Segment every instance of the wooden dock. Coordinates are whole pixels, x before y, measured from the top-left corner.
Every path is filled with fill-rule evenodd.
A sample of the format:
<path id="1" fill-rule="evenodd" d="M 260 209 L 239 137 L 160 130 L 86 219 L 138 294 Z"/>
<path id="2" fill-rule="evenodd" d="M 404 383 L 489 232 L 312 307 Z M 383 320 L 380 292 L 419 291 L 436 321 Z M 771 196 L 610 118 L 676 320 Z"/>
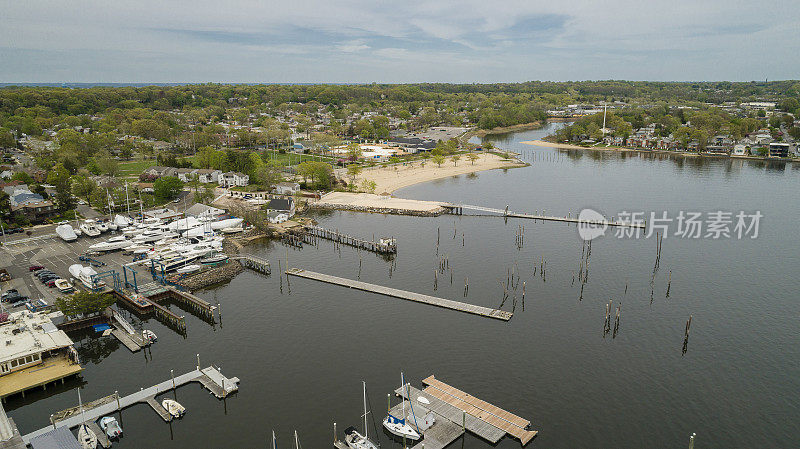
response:
<path id="1" fill-rule="evenodd" d="M 442 382 L 432 375 L 422 381 L 426 386 L 423 391 L 410 386 L 406 386 L 396 389 L 396 394 L 409 400 L 413 405 L 415 415 L 422 416 L 428 411 L 432 411 L 435 415 L 437 422 L 441 419 L 455 424 L 459 427 L 476 435 L 493 444 L 497 443 L 501 438 L 507 434 L 514 436 L 525 446 L 537 435 L 538 431 L 529 430 L 530 421 L 518 416 Z M 430 446 L 426 443 L 425 448 L 435 447 L 440 448 L 438 444 L 443 443 L 447 445 L 459 436 L 443 430 L 436 442 L 432 442 L 436 446 Z M 428 441 L 428 433 L 423 431 L 424 442 Z M 435 424 L 429 430 L 436 428 Z M 452 438 L 449 442 L 446 438 Z M 424 401 L 419 400 L 424 397 Z"/>
<path id="2" fill-rule="evenodd" d="M 223 398 L 238 390 L 239 378 L 228 378 L 222 375 L 218 368 L 212 366 L 201 370 L 197 369 L 136 392 L 113 401 L 99 401 L 96 407 L 84 408 L 83 415 L 79 414 L 71 415 L 63 419 L 55 421 L 46 427 L 22 436 L 22 440 L 27 444 L 34 438 L 57 428 L 65 427 L 69 429 L 77 427 L 84 419 L 88 422 L 93 422 L 101 417 L 106 416 L 125 408 L 142 403 L 148 404 L 166 421 L 172 420 L 171 414 L 168 419 L 162 411 L 166 412 L 155 398 L 161 394 L 192 382 L 198 382 L 205 386 L 214 386 L 209 390 L 218 398 Z"/>
<path id="3" fill-rule="evenodd" d="M 271 274 L 271 269 L 269 261 L 260 257 L 249 254 L 240 254 L 236 255 L 229 256 L 229 258 L 234 260 L 238 260 L 244 268 L 247 268 L 259 272 L 263 274 Z"/>
<path id="4" fill-rule="evenodd" d="M 580 224 L 578 225 L 599 226 L 628 227 L 633 228 L 646 229 L 646 223 L 642 222 L 631 222 L 607 220 L 581 220 L 578 216 L 574 217 L 570 216 L 551 216 L 540 214 L 535 214 L 517 213 L 509 210 L 508 208 L 504 209 L 498 209 L 479 206 L 467 205 L 445 205 L 453 215 L 463 215 L 463 209 L 473 210 L 482 212 L 486 212 L 504 217 L 529 219 L 547 221 L 554 221 Z"/>
<path id="5" fill-rule="evenodd" d="M 390 254 L 394 254 L 398 251 L 395 239 L 386 239 L 387 241 L 372 241 L 365 240 L 354 237 L 335 231 L 312 225 L 307 225 L 302 228 L 304 232 L 315 237 L 321 238 L 357 248 L 379 253 Z"/>
<path id="6" fill-rule="evenodd" d="M 484 307 L 451 300 L 378 285 L 324 274 L 297 268 L 287 269 L 286 274 L 356 289 L 426 304 L 500 320 L 507 321 L 512 317 L 512 313 L 506 311 Z"/>
<path id="7" fill-rule="evenodd" d="M 453 422 L 436 415 L 434 423 L 430 428 L 423 430 L 418 427 L 413 419 L 407 419 L 406 423 L 417 430 L 423 436 L 423 440 L 414 445 L 411 449 L 442 449 L 466 433 L 460 422 L 458 423 Z M 420 418 L 428 414 L 430 410 L 421 406 L 414 405 L 414 415 Z M 390 412 L 393 416 L 402 417 L 402 404 L 398 404 L 391 408 Z M 406 404 L 406 416 L 412 416 L 410 407 Z"/>

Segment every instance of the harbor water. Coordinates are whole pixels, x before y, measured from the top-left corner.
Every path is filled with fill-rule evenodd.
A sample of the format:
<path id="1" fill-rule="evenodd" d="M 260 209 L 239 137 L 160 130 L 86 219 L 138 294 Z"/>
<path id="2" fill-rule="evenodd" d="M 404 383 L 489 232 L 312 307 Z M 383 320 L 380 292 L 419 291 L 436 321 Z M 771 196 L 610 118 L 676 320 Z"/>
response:
<path id="1" fill-rule="evenodd" d="M 379 428 L 386 411 L 387 394 L 399 386 L 401 370 L 416 387 L 429 374 L 529 420 L 540 435 L 526 447 L 595 448 L 687 447 L 690 434 L 697 433 L 695 448 L 798 447 L 800 408 L 800 304 L 800 242 L 797 238 L 797 220 L 800 215 L 800 164 L 543 148 L 518 143 L 546 136 L 556 124 L 541 129 L 487 138 L 499 147 L 520 153 L 528 167 L 457 176 L 401 189 L 396 196 L 566 216 L 590 207 L 608 217 L 634 212 L 675 218 L 681 213 L 761 213 L 757 238 L 737 238 L 731 225 L 731 237 L 681 237 L 674 221 L 663 239 L 659 266 L 656 271 L 656 236 L 618 237 L 614 228 L 592 241 L 588 275 L 580 295 L 586 250 L 575 225 L 485 216 L 410 217 L 350 212 L 326 212 L 315 215 L 321 226 L 366 239 L 396 237 L 399 252 L 392 258 L 321 240 L 318 247 L 289 248 L 274 240 L 246 249 L 271 261 L 272 276 L 246 271 L 224 285 L 196 293 L 202 298 L 222 305 L 222 322 L 213 326 L 172 304 L 171 309 L 186 315 L 187 335 L 181 336 L 152 319 L 128 318 L 136 327 L 152 329 L 160 338 L 149 350 L 132 354 L 111 337 L 73 334 L 85 369 L 81 379 L 11 399 L 4 406 L 23 434 L 48 425 L 50 413 L 76 405 L 78 385 L 86 402 L 118 391 L 125 395 L 194 369 L 199 353 L 201 366 L 218 365 L 226 376 L 241 378 L 240 391 L 221 402 L 196 383 L 177 389 L 176 397 L 188 410 L 184 417 L 167 425 L 144 404 L 121 412 L 125 435 L 115 448 L 267 448 L 274 429 L 280 446 L 290 447 L 296 429 L 303 448 L 331 448 L 334 427 L 362 426 L 361 380 L 366 381 L 371 411 L 383 447 L 403 447 Z M 502 305 L 515 316 L 505 322 L 279 274 L 290 266 L 489 307 L 498 307 L 511 270 L 526 284 L 523 304 L 521 284 Z M 617 335 L 603 333 L 607 302 L 622 307 Z M 492 446 L 469 434 L 451 447 L 482 449 Z M 434 290 L 434 274 L 443 256 L 450 262 Z M 517 448 L 520 442 L 506 437 L 496 447 Z M 683 350 L 685 324 L 693 316 L 685 354 Z M 518 245 L 519 226 L 524 226 L 524 245 Z"/>

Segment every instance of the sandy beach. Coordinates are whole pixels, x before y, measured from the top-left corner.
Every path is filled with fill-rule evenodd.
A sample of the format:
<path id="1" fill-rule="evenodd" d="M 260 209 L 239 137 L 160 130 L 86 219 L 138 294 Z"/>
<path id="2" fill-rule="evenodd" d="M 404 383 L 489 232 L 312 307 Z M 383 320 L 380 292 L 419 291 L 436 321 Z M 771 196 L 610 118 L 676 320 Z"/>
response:
<path id="1" fill-rule="evenodd" d="M 437 166 L 432 160 L 427 160 L 424 167 L 417 161 L 403 165 L 366 169 L 358 176 L 356 183 L 360 185 L 363 180 L 370 180 L 376 183 L 375 193 L 380 194 L 386 193 L 390 194 L 398 189 L 419 183 L 458 175 L 493 169 L 521 167 L 527 165 L 516 160 L 503 159 L 500 155 L 489 153 L 483 153 L 473 165 L 464 155 L 455 167 L 449 156 L 441 167 Z"/>

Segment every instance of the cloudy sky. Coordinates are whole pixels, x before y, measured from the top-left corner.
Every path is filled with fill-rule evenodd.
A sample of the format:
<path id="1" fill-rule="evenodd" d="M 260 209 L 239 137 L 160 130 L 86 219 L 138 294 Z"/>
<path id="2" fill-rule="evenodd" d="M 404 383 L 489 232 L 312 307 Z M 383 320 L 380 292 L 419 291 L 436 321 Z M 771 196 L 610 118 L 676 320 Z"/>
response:
<path id="1" fill-rule="evenodd" d="M 749 80 L 800 78 L 800 8 L 796 1 L 684 0 L 511 0 L 450 1 L 270 0 L 139 0 L 126 2 L 110 0 L 0 0 L 0 82 L 480 82 L 542 80 L 626 79 L 645 80 Z"/>

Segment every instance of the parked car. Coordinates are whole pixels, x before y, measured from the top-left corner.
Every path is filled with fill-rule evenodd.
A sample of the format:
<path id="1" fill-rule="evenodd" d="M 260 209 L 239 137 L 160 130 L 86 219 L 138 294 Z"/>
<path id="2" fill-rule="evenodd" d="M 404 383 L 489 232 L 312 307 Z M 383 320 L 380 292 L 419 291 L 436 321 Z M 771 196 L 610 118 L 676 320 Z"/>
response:
<path id="1" fill-rule="evenodd" d="M 24 295 L 15 298 L 7 302 L 13 307 L 19 306 L 29 301 L 29 297 Z"/>
<path id="2" fill-rule="evenodd" d="M 15 295 L 19 293 L 17 289 L 9 289 L 1 294 L 2 298 L 4 298 L 11 295 Z"/>
<path id="3" fill-rule="evenodd" d="M 51 279 L 46 282 L 45 283 L 46 286 L 51 287 L 51 288 L 55 286 L 55 282 L 62 279 L 59 277 L 57 278 Z"/>
<path id="4" fill-rule="evenodd" d="M 22 301 L 27 298 L 27 296 L 19 294 L 20 293 L 16 293 L 11 295 L 2 298 L 2 302 L 13 304 L 17 302 Z"/>
<path id="5" fill-rule="evenodd" d="M 29 271 L 32 272 L 44 269 L 46 267 L 39 265 L 33 265 L 29 267 Z"/>
<path id="6" fill-rule="evenodd" d="M 55 279 L 59 279 L 61 277 L 60 276 L 55 274 L 51 274 L 51 275 L 42 276 L 40 279 L 41 282 L 45 284 L 50 281 Z"/>
<path id="7" fill-rule="evenodd" d="M 42 270 L 43 271 L 37 272 L 35 276 L 40 280 L 42 280 L 42 278 L 53 275 L 55 275 L 56 274 L 50 271 L 46 271 Z"/>

